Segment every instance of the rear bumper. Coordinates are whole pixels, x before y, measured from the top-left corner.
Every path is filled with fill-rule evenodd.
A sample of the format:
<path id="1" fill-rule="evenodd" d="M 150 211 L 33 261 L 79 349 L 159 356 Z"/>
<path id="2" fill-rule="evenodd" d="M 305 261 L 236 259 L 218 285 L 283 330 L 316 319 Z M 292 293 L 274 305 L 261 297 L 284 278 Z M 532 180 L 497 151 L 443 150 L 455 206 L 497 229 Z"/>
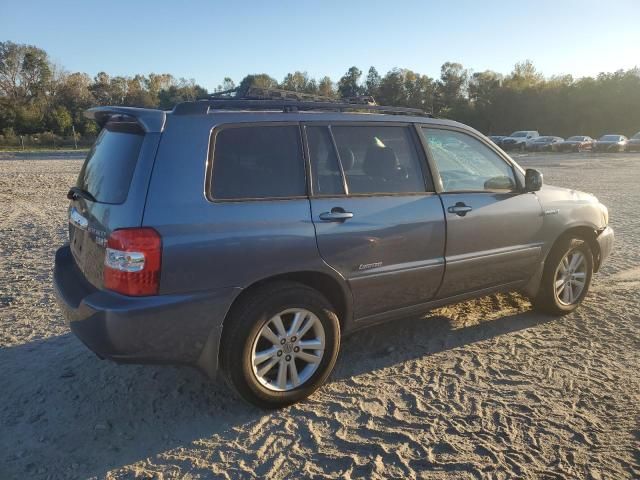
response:
<path id="1" fill-rule="evenodd" d="M 611 252 L 613 248 L 614 238 L 614 230 L 608 226 L 601 232 L 597 239 L 599 245 L 600 253 L 597 266 L 598 270 L 605 261 Z"/>
<path id="2" fill-rule="evenodd" d="M 85 345 L 100 357 L 127 363 L 156 363 L 187 364 L 197 366 L 211 376 L 216 373 L 219 343 L 223 320 L 233 300 L 241 289 L 228 288 L 206 293 L 130 297 L 107 291 L 98 290 L 88 282 L 76 266 L 68 245 L 57 250 L 54 271 L 54 289 L 58 303 L 71 330 Z"/>

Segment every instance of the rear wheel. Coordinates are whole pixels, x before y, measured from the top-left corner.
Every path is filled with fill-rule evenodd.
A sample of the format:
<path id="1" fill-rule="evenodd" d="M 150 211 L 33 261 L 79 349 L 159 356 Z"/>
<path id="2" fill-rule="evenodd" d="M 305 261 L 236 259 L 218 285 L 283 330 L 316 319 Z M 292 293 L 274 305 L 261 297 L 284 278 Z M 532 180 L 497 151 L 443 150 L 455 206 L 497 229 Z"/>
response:
<path id="1" fill-rule="evenodd" d="M 222 363 L 227 379 L 240 396 L 249 402 L 264 408 L 279 408 L 299 401 L 309 396 L 324 383 L 334 367 L 339 348 L 340 338 L 339 322 L 332 306 L 319 292 L 304 285 L 292 282 L 278 282 L 257 291 L 243 301 L 242 305 L 233 311 L 225 322 L 222 349 Z"/>
<path id="2" fill-rule="evenodd" d="M 593 257 L 589 244 L 580 238 L 566 237 L 559 241 L 547 258 L 539 291 L 533 302 L 535 308 L 555 315 L 564 315 L 576 309 L 583 300 L 589 289 L 593 271 Z"/>

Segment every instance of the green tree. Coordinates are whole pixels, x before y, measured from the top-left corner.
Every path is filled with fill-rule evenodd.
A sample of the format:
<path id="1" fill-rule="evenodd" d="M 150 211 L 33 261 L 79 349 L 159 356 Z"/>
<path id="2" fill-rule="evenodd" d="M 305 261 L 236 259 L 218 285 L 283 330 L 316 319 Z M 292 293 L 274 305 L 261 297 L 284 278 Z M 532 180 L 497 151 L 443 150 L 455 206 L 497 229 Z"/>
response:
<path id="1" fill-rule="evenodd" d="M 72 121 L 72 116 L 66 108 L 62 106 L 58 106 L 49 113 L 49 120 L 48 122 L 50 127 L 53 132 L 59 135 L 65 135 L 71 131 Z"/>
<path id="2" fill-rule="evenodd" d="M 318 92 L 320 95 L 333 98 L 335 95 L 334 85 L 330 77 L 326 76 L 319 80 L 318 87 Z"/>
<path id="3" fill-rule="evenodd" d="M 45 88 L 51 76 L 51 69 L 48 58 L 47 53 L 43 50 L 31 45 L 23 45 L 8 41 L 0 43 L 0 95 L 7 97 L 18 103 L 25 103 L 45 93 Z"/>
<path id="4" fill-rule="evenodd" d="M 244 77 L 240 83 L 238 87 L 238 96 L 244 96 L 248 92 L 249 88 L 253 87 L 260 88 L 278 88 L 278 82 L 273 78 L 266 74 L 262 73 L 263 74 L 251 74 Z"/>
<path id="5" fill-rule="evenodd" d="M 381 83 L 382 80 L 377 70 L 373 65 L 369 69 L 365 83 L 366 95 L 374 96 L 374 98 L 378 97 Z"/>
<path id="6" fill-rule="evenodd" d="M 306 72 L 295 71 L 294 73 L 290 73 L 286 75 L 283 81 L 280 85 L 280 88 L 287 90 L 298 92 L 314 94 L 318 93 L 318 85 L 316 81 L 310 78 Z"/>
<path id="7" fill-rule="evenodd" d="M 342 98 L 354 97 L 364 93 L 364 88 L 358 84 L 363 72 L 353 65 L 342 78 L 338 81 L 338 92 Z"/>

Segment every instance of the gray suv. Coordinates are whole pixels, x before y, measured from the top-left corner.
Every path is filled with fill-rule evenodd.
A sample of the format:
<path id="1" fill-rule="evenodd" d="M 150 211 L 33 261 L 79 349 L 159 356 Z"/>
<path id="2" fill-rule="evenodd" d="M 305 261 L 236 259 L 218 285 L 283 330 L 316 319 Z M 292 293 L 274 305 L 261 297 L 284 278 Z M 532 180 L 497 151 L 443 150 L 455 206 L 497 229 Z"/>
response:
<path id="1" fill-rule="evenodd" d="M 500 291 L 519 290 L 532 299 L 534 307 L 558 316 L 574 310 L 584 299 L 592 279 L 614 244 L 607 209 L 591 194 L 544 185 L 539 171 L 523 169 L 479 132 L 456 122 L 432 118 L 416 110 L 375 106 L 287 100 L 210 100 L 181 103 L 172 112 L 120 107 L 98 107 L 87 112 L 103 128 L 69 193 L 69 244 L 57 250 L 54 273 L 56 296 L 72 331 L 100 357 L 119 361 L 194 365 L 213 379 L 219 368 L 242 398 L 263 407 L 280 407 L 304 399 L 325 382 L 335 364 L 342 336 L 372 324 L 421 314 L 435 307 Z"/>

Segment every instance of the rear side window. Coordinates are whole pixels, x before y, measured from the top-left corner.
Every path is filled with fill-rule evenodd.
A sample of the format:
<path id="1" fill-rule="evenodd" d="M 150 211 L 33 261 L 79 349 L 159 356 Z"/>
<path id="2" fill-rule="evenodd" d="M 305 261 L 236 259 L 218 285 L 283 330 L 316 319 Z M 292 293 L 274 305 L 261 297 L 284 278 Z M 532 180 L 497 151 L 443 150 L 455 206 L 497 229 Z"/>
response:
<path id="1" fill-rule="evenodd" d="M 106 124 L 86 158 L 78 178 L 77 186 L 93 195 L 98 202 L 116 204 L 123 203 L 126 199 L 135 167 L 139 156 L 144 136 L 142 129 L 136 123 L 118 122 Z"/>
<path id="2" fill-rule="evenodd" d="M 420 158 L 409 127 L 399 126 L 332 126 L 331 130 L 333 134 L 341 163 L 345 173 L 349 194 L 402 193 L 418 193 L 426 191 Z"/>
<path id="3" fill-rule="evenodd" d="M 214 199 L 288 198 L 306 195 L 304 163 L 301 151 L 299 127 L 294 125 L 289 126 L 253 126 L 224 128 L 216 133 L 213 153 L 213 163 L 211 179 L 211 193 Z"/>

